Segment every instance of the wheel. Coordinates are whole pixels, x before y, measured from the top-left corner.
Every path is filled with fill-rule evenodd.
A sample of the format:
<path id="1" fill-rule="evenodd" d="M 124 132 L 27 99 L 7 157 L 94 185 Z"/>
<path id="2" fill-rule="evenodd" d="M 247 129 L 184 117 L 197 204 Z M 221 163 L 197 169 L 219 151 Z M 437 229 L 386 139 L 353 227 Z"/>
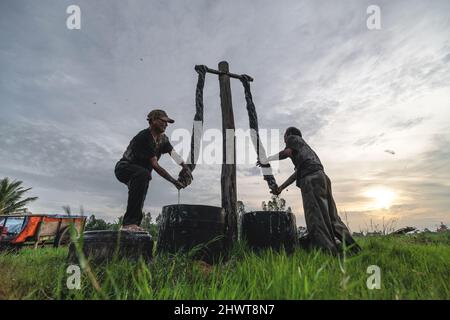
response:
<path id="1" fill-rule="evenodd" d="M 86 258 L 96 264 L 100 264 L 104 262 L 109 262 L 117 258 L 124 258 L 136 261 L 141 257 L 146 261 L 150 261 L 152 257 L 153 245 L 152 237 L 146 232 L 134 232 L 122 231 L 103 230 L 99 231 L 90 231 L 84 232 L 83 237 L 82 252 Z M 77 263 L 79 253 L 73 241 L 69 247 L 68 261 L 72 263 Z"/>
<path id="2" fill-rule="evenodd" d="M 71 240 L 70 227 L 66 227 L 64 230 L 57 235 L 54 241 L 54 247 L 56 248 L 61 246 L 70 244 Z M 75 232 L 77 233 L 76 229 Z"/>
<path id="3" fill-rule="evenodd" d="M 224 232 L 226 227 L 224 210 L 220 207 L 216 207 L 203 205 L 191 205 L 182 204 L 178 205 L 167 205 L 162 208 L 162 221 L 158 235 L 157 248 L 158 253 L 164 252 L 174 254 L 180 251 L 186 253 L 193 253 L 195 259 L 202 260 L 210 264 L 216 261 L 220 261 L 226 257 L 227 246 Z M 194 248 L 199 250 L 192 251 Z"/>

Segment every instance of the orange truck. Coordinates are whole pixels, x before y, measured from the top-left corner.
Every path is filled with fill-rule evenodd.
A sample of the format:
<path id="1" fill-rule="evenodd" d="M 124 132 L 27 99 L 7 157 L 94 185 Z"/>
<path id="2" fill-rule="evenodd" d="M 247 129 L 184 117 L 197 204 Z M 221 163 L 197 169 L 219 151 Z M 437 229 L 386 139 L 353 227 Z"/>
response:
<path id="1" fill-rule="evenodd" d="M 36 248 L 50 244 L 56 247 L 63 245 L 67 245 L 70 241 L 71 232 L 70 229 L 71 224 L 78 235 L 83 232 L 86 220 L 86 216 L 60 215 L 51 215 L 25 214 L 23 215 L 0 215 L 0 249 L 11 248 L 19 248 L 25 246 L 33 246 Z"/>

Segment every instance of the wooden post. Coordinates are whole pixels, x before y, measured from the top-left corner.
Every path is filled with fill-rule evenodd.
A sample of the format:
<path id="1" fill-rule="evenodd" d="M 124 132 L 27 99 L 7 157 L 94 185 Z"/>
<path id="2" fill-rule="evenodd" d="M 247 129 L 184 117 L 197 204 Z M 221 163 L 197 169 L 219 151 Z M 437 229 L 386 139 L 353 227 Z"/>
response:
<path id="1" fill-rule="evenodd" d="M 42 226 L 44 223 L 44 217 L 41 217 L 40 220 L 39 225 L 37 229 L 36 236 L 35 235 L 36 239 L 34 245 L 34 249 L 37 249 L 39 244 L 40 238 L 40 237 Z"/>
<path id="2" fill-rule="evenodd" d="M 236 176 L 236 159 L 235 136 L 234 132 L 235 128 L 230 81 L 230 77 L 225 74 L 219 75 L 222 121 L 223 147 L 223 160 L 221 178 L 221 188 L 222 208 L 224 208 L 226 215 L 227 228 L 226 232 L 227 242 L 230 248 L 237 238 L 237 199 Z M 219 71 L 229 73 L 229 66 L 226 61 L 219 62 Z"/>

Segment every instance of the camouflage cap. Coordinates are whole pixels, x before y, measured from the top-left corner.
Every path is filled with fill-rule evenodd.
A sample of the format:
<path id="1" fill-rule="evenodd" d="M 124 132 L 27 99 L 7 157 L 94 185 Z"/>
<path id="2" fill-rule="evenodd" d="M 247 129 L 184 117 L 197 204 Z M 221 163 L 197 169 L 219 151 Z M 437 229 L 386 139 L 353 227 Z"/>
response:
<path id="1" fill-rule="evenodd" d="M 153 110 L 148 114 L 147 119 L 149 121 L 153 119 L 161 119 L 168 122 L 168 123 L 172 123 L 176 122 L 172 119 L 168 117 L 167 113 L 163 110 L 159 109 L 154 109 L 156 110 Z"/>

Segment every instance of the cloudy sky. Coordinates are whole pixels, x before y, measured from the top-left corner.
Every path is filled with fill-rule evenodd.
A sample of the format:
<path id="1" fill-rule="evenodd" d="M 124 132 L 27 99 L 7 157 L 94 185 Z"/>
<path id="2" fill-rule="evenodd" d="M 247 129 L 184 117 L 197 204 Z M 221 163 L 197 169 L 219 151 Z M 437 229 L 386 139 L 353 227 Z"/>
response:
<path id="1" fill-rule="evenodd" d="M 76 213 L 81 205 L 85 212 L 112 221 L 124 212 L 127 196 L 127 187 L 116 180 L 113 170 L 131 138 L 146 125 L 146 115 L 153 107 L 162 106 L 177 121 L 166 131 L 169 137 L 178 129 L 190 129 L 192 125 L 196 76 L 193 68 L 197 63 L 215 67 L 219 61 L 228 60 L 231 72 L 251 74 L 255 79 L 252 88 L 261 128 L 282 130 L 289 126 L 298 126 L 307 141 L 319 155 L 333 183 L 334 196 L 340 211 L 353 231 L 365 230 L 372 223 L 395 221 L 397 227 L 409 225 L 434 228 L 442 221 L 450 224 L 450 85 L 450 4 L 449 0 L 421 1 L 268 1 L 163 1 L 3 0 L 0 4 L 0 177 L 22 180 L 39 199 L 29 206 L 33 213 L 61 213 L 63 205 L 69 205 Z M 180 194 L 182 203 L 220 205 L 220 165 L 201 164 L 194 171 L 194 183 Z M 261 208 L 261 201 L 271 199 L 267 186 L 252 163 L 238 166 L 238 198 L 243 200 L 248 210 Z M 177 193 L 174 187 L 154 173 L 145 206 L 156 217 L 163 205 L 177 203 Z M 221 129 L 219 90 L 217 76 L 208 75 L 205 90 L 205 129 Z M 233 102 L 237 128 L 248 129 L 248 121 L 241 83 L 232 80 Z M 300 190 L 292 186 L 282 195 L 297 215 L 297 225 L 304 225 Z M 68 30 L 66 8 L 73 3 L 81 7 L 81 30 Z M 381 8 L 381 30 L 368 30 L 366 8 L 374 3 Z M 281 162 L 276 178 L 280 184 L 293 170 L 290 160 Z M 161 159 L 161 165 L 176 177 L 178 169 L 168 157 Z"/>

